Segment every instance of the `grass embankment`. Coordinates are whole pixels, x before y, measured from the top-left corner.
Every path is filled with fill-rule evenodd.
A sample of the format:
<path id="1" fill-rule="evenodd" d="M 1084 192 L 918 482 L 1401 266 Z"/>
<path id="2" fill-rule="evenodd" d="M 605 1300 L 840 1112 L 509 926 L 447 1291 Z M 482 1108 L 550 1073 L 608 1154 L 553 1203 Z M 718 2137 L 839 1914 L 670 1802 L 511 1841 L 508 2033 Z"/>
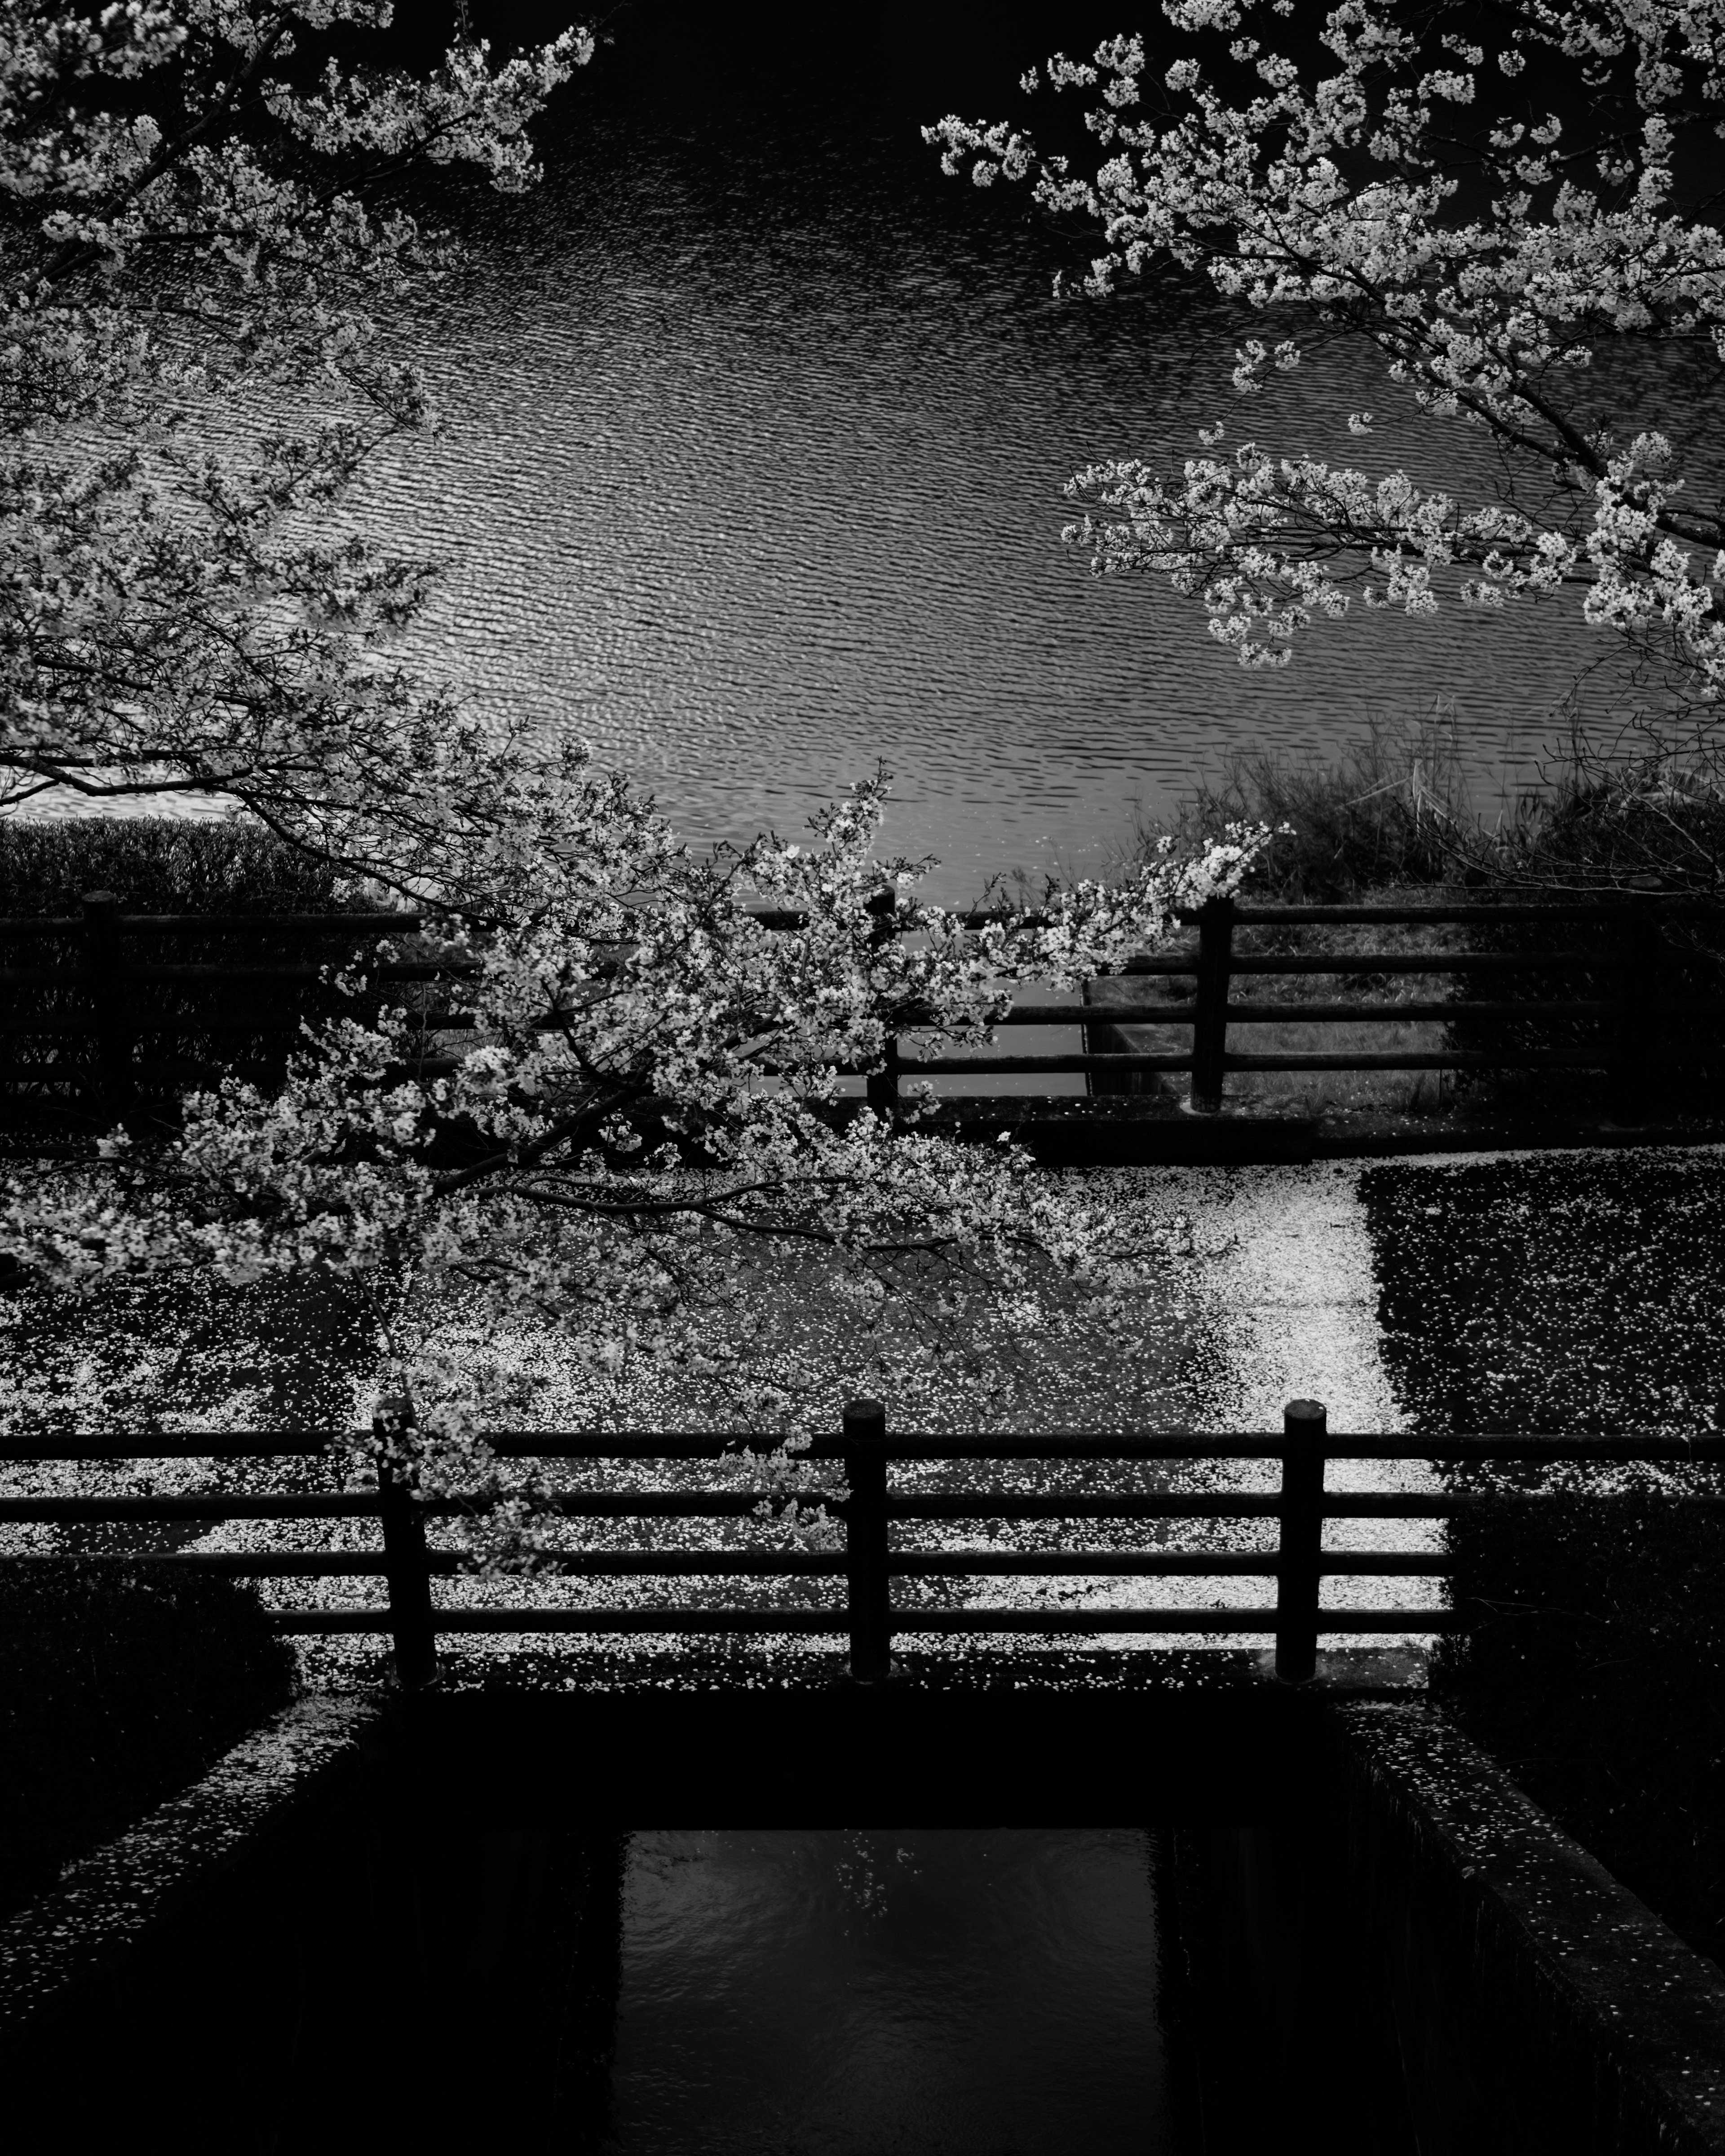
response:
<path id="1" fill-rule="evenodd" d="M 63 1865 L 198 1779 L 240 1737 L 293 1697 L 297 1675 L 292 1648 L 271 1633 L 249 1584 L 122 1563 L 131 1553 L 182 1547 L 201 1532 L 198 1522 L 0 1527 L 0 1550 L 29 1564 L 0 1564 L 0 1754 L 8 1763 L 0 1791 L 0 1912 L 50 1886 Z M 248 1467 L 147 1456 L 167 1434 L 249 1428 L 321 1430 L 352 1424 L 355 1376 L 371 1356 L 357 1315 L 326 1295 L 274 1287 L 219 1294 L 153 1283 L 147 1291 L 116 1286 L 81 1301 L 26 1285 L 0 1301 L 0 1428 L 44 1442 L 79 1431 L 131 1432 L 140 1455 L 125 1472 L 74 1461 L 23 1461 L 0 1467 L 0 1489 L 8 1494 L 78 1495 L 103 1488 L 143 1496 L 243 1487 Z M 324 1462 L 270 1462 L 268 1479 L 278 1489 L 328 1486 Z"/>
<path id="2" fill-rule="evenodd" d="M 1384 972 L 1252 974 L 1252 957 L 1355 956 L 1366 952 L 1423 957 L 1469 947 L 1466 927 L 1309 923 L 1291 927 L 1244 926 L 1234 933 L 1233 1001 L 1288 1005 L 1287 1019 L 1230 1024 L 1229 1050 L 1255 1055 L 1431 1053 L 1446 1046 L 1448 1029 L 1442 1019 L 1306 1019 L 1301 1007 L 1320 1004 L 1430 1003 L 1445 999 L 1455 976 Z M 1320 1117 L 1338 1124 L 1360 1117 L 1426 1119 L 1453 1111 L 1458 1101 L 1455 1074 L 1445 1070 L 1230 1071 L 1223 1096 L 1229 1110 L 1256 1116 Z M 1134 1053 L 1189 1053 L 1191 1024 L 1157 1026 L 1154 1007 L 1160 1001 L 1191 1001 L 1195 976 L 1140 976 L 1129 984 L 1143 1005 L 1128 1020 Z M 1391 905 L 1435 905 L 1441 894 L 1430 887 L 1375 886 L 1360 894 L 1361 901 Z M 1184 1099 L 1189 1081 L 1182 1074 L 1152 1075 L 1140 1097 L 1168 1103 Z M 1174 954 L 1195 956 L 1196 933 L 1187 932 L 1172 946 Z"/>
<path id="3" fill-rule="evenodd" d="M 139 818 L 0 824 L 0 916 L 76 917 L 83 895 L 103 890 L 117 896 L 122 914 L 254 915 L 356 911 L 332 870 L 295 853 L 264 830 L 228 821 Z M 249 1034 L 234 1025 L 267 1007 L 271 1020 L 326 1017 L 344 1006 L 338 992 L 321 981 L 275 978 L 264 987 L 255 981 L 152 982 L 133 1002 L 141 1060 L 156 1065 L 212 1062 L 270 1083 L 294 1044 L 292 1032 L 274 1026 Z M 11 1040 L 7 1085 L 0 1105 L 7 1131 L 40 1142 L 99 1129 L 81 1096 L 100 1046 L 91 1037 L 23 1034 Z M 120 936 L 116 948 L 121 963 L 241 967 L 344 962 L 354 947 L 326 940 L 316 949 L 279 933 L 217 931 L 171 937 Z M 90 1015 L 84 993 L 49 983 L 13 989 L 8 1014 L 15 1021 L 51 1022 Z M 141 1081 L 131 1114 L 136 1135 L 174 1122 L 177 1081 L 158 1076 Z M 8 965 L 76 962 L 75 945 L 33 939 L 9 945 Z"/>
<path id="4" fill-rule="evenodd" d="M 0 1527 L 0 1551 L 49 1561 L 0 1568 L 0 1912 L 50 1886 L 64 1864 L 187 1785 L 293 1694 L 294 1654 L 267 1629 L 258 1596 L 244 1584 L 115 1563 L 79 1569 L 81 1554 L 111 1560 L 190 1540 L 196 1527 Z M 264 1290 L 223 1296 L 155 1282 L 147 1291 L 114 1286 L 84 1301 L 50 1296 L 29 1283 L 0 1298 L 0 1427 L 12 1438 L 135 1430 L 144 1450 L 154 1431 L 255 1427 L 318 1429 L 349 1422 L 357 1360 L 353 1316 L 321 1295 Z M 220 821 L 130 819 L 0 825 L 0 916 L 74 914 L 83 892 L 108 888 L 136 912 L 327 911 L 339 904 L 333 876 L 256 832 Z M 7 1493 L 75 1494 L 90 1486 L 90 1470 L 69 1463 L 23 1462 L 0 1471 Z M 267 939 L 213 937 L 178 943 L 181 961 L 276 959 L 304 954 Z M 139 1460 L 126 1486 L 137 1494 L 172 1494 L 193 1483 L 188 1462 Z M 221 1042 L 243 1059 L 280 1052 L 282 1037 L 228 1035 Z M 177 1053 L 209 1052 L 189 1007 Z M 239 1008 L 256 1008 L 263 998 L 252 986 L 235 990 Z M 50 1050 L 37 1065 L 49 1081 L 64 1068 Z M 30 1159 L 33 1132 L 13 1158 Z M 172 1014 L 166 993 L 151 1014 Z"/>
<path id="5" fill-rule="evenodd" d="M 1185 849 L 1219 833 L 1231 822 L 1293 827 L 1273 840 L 1241 903 L 1430 905 L 1466 896 L 1461 865 L 1445 845 L 1444 819 L 1465 813 L 1453 740 L 1430 726 L 1408 735 L 1376 727 L 1330 765 L 1261 752 L 1235 752 L 1217 782 L 1198 784 L 1165 828 L 1140 823 L 1124 861 L 1147 860 L 1164 832 Z M 1288 1004 L 1296 1013 L 1286 1020 L 1230 1026 L 1230 1049 L 1251 1054 L 1433 1052 L 1446 1045 L 1441 1020 L 1313 1022 L 1297 1017 L 1302 1004 L 1441 1001 L 1450 990 L 1454 977 L 1359 973 L 1252 975 L 1246 962 L 1253 956 L 1355 956 L 1368 951 L 1412 956 L 1467 947 L 1464 930 L 1310 924 L 1288 928 L 1244 927 L 1235 932 L 1232 1001 Z M 1224 1098 L 1247 1113 L 1343 1118 L 1359 1115 L 1425 1118 L 1450 1107 L 1457 1088 L 1447 1071 L 1230 1072 Z M 1142 1035 L 1148 1053 L 1189 1048 L 1188 1027 Z M 1168 994 L 1189 999 L 1194 982 L 1177 977 L 1168 982 Z M 1177 947 L 1196 952 L 1196 932 L 1186 932 Z M 1168 1079 L 1165 1091 L 1183 1095 L 1185 1080 Z"/>
<path id="6" fill-rule="evenodd" d="M 1676 1493 L 1722 1491 L 1716 1471 L 1600 1468 L 1469 1471 L 1463 1483 L 1498 1493 L 1502 1501 L 1451 1526 L 1455 1595 L 1481 1600 L 1488 1619 L 1469 1642 L 1445 1642 L 1434 1670 L 1439 1696 L 1533 1796 L 1699 1949 L 1725 1963 L 1725 1512 L 1678 1506 Z M 1368 1169 L 1361 1178 L 1381 1281 L 1384 1350 L 1392 1378 L 1420 1433 L 1697 1435 L 1725 1429 L 1725 1368 L 1718 1358 L 1717 1313 L 1725 1291 L 1725 1159 L 1712 1152 L 1526 1158 Z"/>

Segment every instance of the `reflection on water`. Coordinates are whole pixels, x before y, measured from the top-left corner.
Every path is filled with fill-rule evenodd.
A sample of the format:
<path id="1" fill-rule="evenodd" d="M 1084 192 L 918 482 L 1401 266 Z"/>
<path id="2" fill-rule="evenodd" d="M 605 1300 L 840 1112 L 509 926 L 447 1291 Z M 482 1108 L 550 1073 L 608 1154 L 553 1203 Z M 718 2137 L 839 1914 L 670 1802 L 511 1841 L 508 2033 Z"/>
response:
<path id="1" fill-rule="evenodd" d="M 624 2156 L 1109 2156 L 1166 2148 L 1162 2044 L 1157 2021 L 1157 1934 L 1147 1837 L 1139 1830 L 948 1830 L 641 1832 L 632 1836 L 626 1875 L 622 1974 L 612 2086 L 612 2149 Z"/>

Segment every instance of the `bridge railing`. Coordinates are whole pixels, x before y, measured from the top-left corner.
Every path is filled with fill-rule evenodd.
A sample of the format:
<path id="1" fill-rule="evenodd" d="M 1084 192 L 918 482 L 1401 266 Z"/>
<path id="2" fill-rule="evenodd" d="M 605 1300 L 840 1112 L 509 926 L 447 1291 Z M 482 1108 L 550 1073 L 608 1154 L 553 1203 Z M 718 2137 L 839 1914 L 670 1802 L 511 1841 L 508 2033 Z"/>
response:
<path id="1" fill-rule="evenodd" d="M 1326 1608 L 1322 1582 L 1350 1576 L 1443 1578 L 1451 1568 L 1447 1553 L 1327 1549 L 1327 1522 L 1451 1518 L 1504 1498 L 1477 1489 L 1345 1493 L 1325 1487 L 1332 1461 L 1401 1461 L 1447 1466 L 1624 1462 L 1725 1465 L 1725 1439 L 1331 1436 L 1320 1403 L 1289 1402 L 1279 1435 L 928 1437 L 889 1431 L 880 1403 L 859 1399 L 845 1408 L 842 1430 L 797 1456 L 840 1467 L 849 1492 L 827 1502 L 845 1530 L 842 1550 L 590 1548 L 558 1554 L 555 1572 L 572 1578 L 832 1578 L 843 1596 L 828 1605 L 690 1606 L 663 1602 L 562 1607 L 461 1608 L 439 1604 L 431 1583 L 465 1570 L 460 1553 L 427 1545 L 427 1522 L 482 1511 L 482 1496 L 422 1498 L 397 1466 L 403 1424 L 391 1403 L 382 1404 L 369 1440 L 376 1488 L 327 1495 L 287 1491 L 153 1496 L 0 1496 L 0 1526 L 375 1520 L 381 1525 L 376 1551 L 164 1551 L 79 1556 L 89 1567 L 172 1567 L 245 1578 L 382 1578 L 387 1598 L 372 1607 L 272 1609 L 267 1620 L 283 1635 L 388 1634 L 403 1684 L 418 1686 L 434 1678 L 439 1635 L 469 1634 L 827 1634 L 847 1638 L 850 1677 L 868 1685 L 890 1676 L 895 1640 L 985 1634 L 1274 1635 L 1276 1675 L 1295 1684 L 1312 1677 L 1320 1635 L 1424 1634 L 1468 1629 L 1479 1613 L 1463 1606 Z M 1272 1604 L 1145 1608 L 902 1607 L 893 1599 L 894 1581 L 963 1577 L 1261 1578 L 1276 1583 Z M 1277 1488 L 1256 1491 L 1047 1491 L 1002 1486 L 938 1491 L 894 1487 L 894 1463 L 1024 1460 L 1135 1464 L 1262 1460 L 1279 1464 Z M 1245 1552 L 1063 1547 L 1037 1551 L 900 1547 L 892 1531 L 905 1522 L 1231 1521 L 1276 1521 L 1274 1547 Z M 222 1460 L 327 1456 L 327 1438 L 198 1434 L 194 1438 L 9 1440 L 0 1460 L 113 1461 L 135 1457 Z M 712 1460 L 726 1445 L 768 1450 L 779 1441 L 763 1438 L 525 1432 L 487 1440 L 500 1457 L 595 1462 Z M 716 1488 L 661 1491 L 571 1489 L 552 1501 L 562 1517 L 594 1521 L 747 1518 L 759 1511 L 759 1491 Z M 1705 1489 L 1671 1502 L 1725 1507 L 1725 1497 Z M 3 1564 L 65 1563 L 64 1553 L 0 1558 Z"/>

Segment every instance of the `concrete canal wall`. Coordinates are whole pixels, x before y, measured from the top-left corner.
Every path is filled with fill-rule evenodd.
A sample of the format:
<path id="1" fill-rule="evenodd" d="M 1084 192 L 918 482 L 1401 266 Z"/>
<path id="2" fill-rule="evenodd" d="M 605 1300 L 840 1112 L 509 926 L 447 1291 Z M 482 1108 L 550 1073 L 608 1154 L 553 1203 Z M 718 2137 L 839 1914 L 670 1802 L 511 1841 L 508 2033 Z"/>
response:
<path id="1" fill-rule="evenodd" d="M 1266 1969 L 1252 2028 L 1228 2035 L 1264 2068 L 1276 2055 L 1268 2018 L 1297 2009 L 1302 2050 L 1341 2076 L 1362 2033 L 1325 2023 L 1309 1913 L 1344 1901 L 1368 1985 L 1390 2001 L 1401 2082 L 1423 2156 L 1558 2150 L 1580 2156 L 1725 2156 L 1725 1975 L 1689 1948 L 1423 1701 L 1353 1694 L 1367 1658 L 1296 1692 L 1255 1676 L 1247 1656 L 1178 1657 L 1179 1686 L 1028 1691 L 1006 1658 L 987 1688 L 944 1690 L 934 1667 L 896 1697 L 695 1691 L 310 1699 L 273 1720 L 197 1786 L 70 1871 L 59 1888 L 0 1930 L 0 2043 L 9 2088 L 72 2087 L 87 2116 L 135 2117 L 136 2090 L 177 2052 L 210 2101 L 239 2102 L 285 2058 L 320 2056 L 345 2088 L 393 2013 L 388 1956 L 405 1925 L 449 1977 L 470 1920 L 463 1837 L 511 1847 L 655 1814 L 695 1774 L 702 1820 L 771 1825 L 796 1816 L 916 1815 L 931 1824 L 1135 1817 L 1204 1835 L 1232 1856 L 1213 1871 L 1240 1905 L 1235 1928 Z"/>
<path id="2" fill-rule="evenodd" d="M 1326 1707 L 1348 1813 L 1348 1845 L 1366 1897 L 1374 1954 L 1393 1999 L 1404 2072 L 1424 2156 L 1481 2156 L 1558 2149 L 1606 2156 L 1719 2156 L 1725 2149 L 1725 1979 L 1528 1799 L 1496 1764 L 1425 1703 L 1354 1701 Z"/>

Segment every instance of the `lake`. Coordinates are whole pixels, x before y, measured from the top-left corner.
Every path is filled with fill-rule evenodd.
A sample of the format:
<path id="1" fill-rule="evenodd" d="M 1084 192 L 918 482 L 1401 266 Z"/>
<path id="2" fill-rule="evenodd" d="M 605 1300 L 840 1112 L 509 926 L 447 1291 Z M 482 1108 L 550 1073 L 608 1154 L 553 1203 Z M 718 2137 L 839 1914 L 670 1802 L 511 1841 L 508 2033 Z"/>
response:
<path id="1" fill-rule="evenodd" d="M 940 857 L 927 892 L 946 904 L 977 903 L 989 873 L 1098 874 L 1231 748 L 1331 753 L 1368 729 L 1447 713 L 1481 806 L 1548 740 L 1577 657 L 1574 603 L 1482 617 L 1451 607 L 1421 622 L 1376 614 L 1313 628 L 1287 670 L 1247 671 L 1209 638 L 1201 613 L 1154 578 L 1099 580 L 1061 536 L 1068 475 L 1113 454 L 1177 467 L 1212 419 L 1273 445 L 1490 491 L 1482 444 L 1449 427 L 1394 421 L 1385 385 L 1355 356 L 1323 352 L 1249 403 L 1229 382 L 1238 336 L 1267 324 L 1231 321 L 1209 287 L 1163 279 L 1103 305 L 1053 301 L 1052 270 L 1083 261 L 1093 228 L 1050 226 L 1022 189 L 947 179 L 918 128 L 947 110 L 1031 120 L 1012 82 L 1050 41 L 1042 28 L 991 28 L 983 57 L 910 67 L 886 30 L 862 31 L 854 81 L 831 31 L 798 86 L 756 64 L 768 33 L 737 49 L 682 45 L 653 14 L 621 10 L 616 44 L 558 94 L 538 127 L 547 177 L 531 194 L 507 198 L 445 168 L 403 184 L 417 213 L 459 231 L 472 253 L 454 280 L 388 321 L 385 342 L 422 362 L 446 423 L 442 439 L 391 445 L 342 508 L 341 521 L 449 569 L 398 653 L 495 717 L 587 737 L 698 844 L 802 834 L 809 813 L 884 760 L 896 778 L 881 851 Z M 1346 413 L 1378 413 L 1368 442 L 1347 435 Z"/>
<path id="2" fill-rule="evenodd" d="M 948 107 L 901 90 L 812 103 L 766 80 L 708 99 L 641 94 L 603 53 L 541 122 L 547 179 L 518 199 L 447 183 L 407 198 L 429 223 L 447 217 L 473 249 L 470 265 L 390 331 L 424 365 L 447 423 L 444 439 L 387 454 L 352 501 L 359 526 L 451 567 L 403 648 L 489 711 L 585 735 L 700 843 L 800 831 L 812 808 L 885 759 L 896 777 L 883 850 L 942 858 L 930 895 L 968 903 L 991 870 L 1097 873 L 1132 834 L 1134 803 L 1158 813 L 1235 746 L 1322 751 L 1449 698 L 1467 759 L 1487 790 L 1539 744 L 1574 663 L 1571 609 L 1354 620 L 1314 629 L 1288 670 L 1248 672 L 1209 639 L 1201 613 L 1154 578 L 1093 579 L 1082 552 L 1061 544 L 1062 480 L 1094 458 L 1129 453 L 1165 465 L 1198 452 L 1196 428 L 1218 416 L 1240 432 L 1229 376 L 1238 331 L 1209 291 L 1165 282 L 1106 305 L 1055 304 L 1049 277 L 1088 237 L 1046 229 L 1024 192 L 946 180 L 916 128 Z M 1337 413 L 1389 403 L 1359 362 L 1330 355 L 1281 382 L 1245 413 L 1266 441 L 1441 476 L 1456 464 L 1443 429 L 1382 427 L 1368 444 L 1351 441 Z M 1468 475 L 1488 485 L 1480 445 L 1465 439 Z"/>

